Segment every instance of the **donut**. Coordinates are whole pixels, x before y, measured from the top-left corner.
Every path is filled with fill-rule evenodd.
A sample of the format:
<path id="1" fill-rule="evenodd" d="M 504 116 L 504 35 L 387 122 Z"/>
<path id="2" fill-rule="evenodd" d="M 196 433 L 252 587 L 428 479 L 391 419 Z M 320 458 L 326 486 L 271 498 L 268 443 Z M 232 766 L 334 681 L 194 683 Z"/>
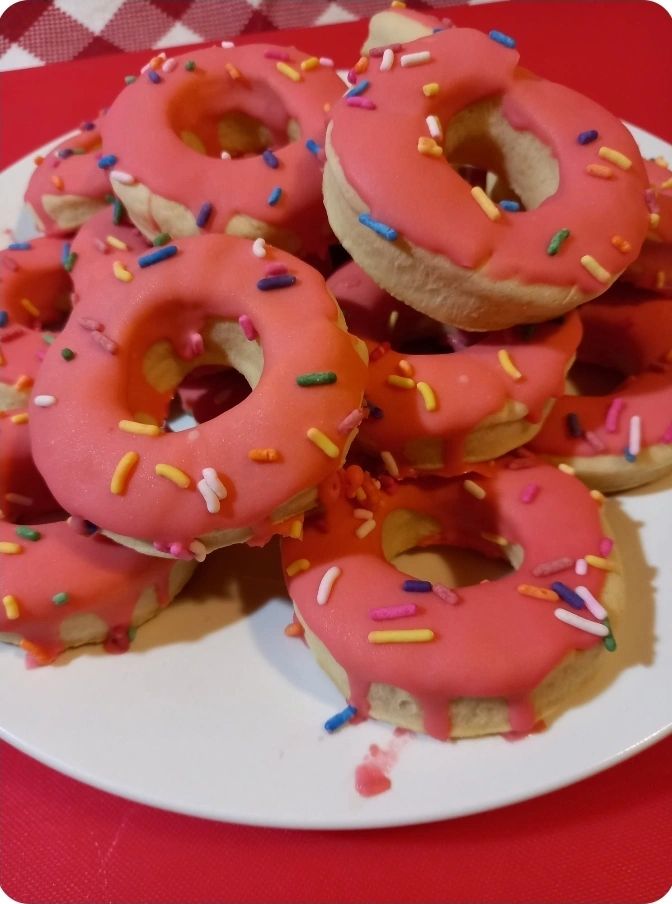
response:
<path id="1" fill-rule="evenodd" d="M 577 361 L 614 370 L 624 378 L 620 385 L 603 395 L 570 394 L 559 399 L 540 432 L 529 445 L 532 450 L 554 462 L 565 462 L 575 469 L 578 476 L 592 487 L 607 493 L 629 489 L 657 479 L 672 470 L 672 306 L 670 299 L 618 284 L 603 296 L 580 308 L 584 337 L 577 354 Z"/>
<path id="2" fill-rule="evenodd" d="M 352 707 L 346 715 L 379 719 L 441 739 L 504 732 L 526 733 L 568 701 L 574 689 L 595 671 L 602 650 L 616 646 L 608 618 L 616 618 L 622 606 L 623 584 L 599 505 L 580 481 L 547 464 L 512 470 L 502 460 L 490 475 L 471 480 L 430 478 L 393 485 L 396 492 L 349 498 L 350 480 L 333 480 L 323 488 L 320 519 L 306 519 L 303 539 L 282 541 L 282 558 L 288 589 L 309 649 Z M 490 558 L 508 559 L 515 570 L 498 579 L 455 588 L 415 578 L 391 564 L 396 555 L 413 548 L 440 544 L 467 549 Z"/>
<path id="3" fill-rule="evenodd" d="M 644 166 L 632 136 L 618 120 L 590 99 L 520 68 L 514 39 L 496 32 L 490 37 L 471 28 L 450 28 L 414 42 L 412 50 L 395 54 L 392 68 L 382 71 L 373 65 L 333 109 L 325 147 L 324 200 L 332 230 L 356 262 L 384 289 L 432 318 L 469 330 L 490 330 L 552 319 L 603 292 L 637 256 L 649 224 Z M 493 172 L 513 187 L 514 196 L 496 205 L 479 186 L 472 186 L 455 171 L 466 163 Z"/>
<path id="4" fill-rule="evenodd" d="M 559 322 L 464 337 L 473 344 L 458 343 L 453 354 L 445 346 L 434 353 L 407 353 L 403 345 L 404 329 L 393 313 L 407 307 L 376 287 L 354 261 L 335 273 L 327 282 L 343 311 L 350 329 L 366 341 L 371 363 L 365 392 L 370 416 L 361 424 L 357 445 L 380 456 L 393 477 L 429 471 L 449 476 L 469 470 L 470 463 L 487 461 L 525 443 L 538 432 L 555 398 L 564 395 L 564 381 L 582 334 L 578 313 L 571 312 Z"/>
<path id="5" fill-rule="evenodd" d="M 646 194 L 646 198 L 650 213 L 649 231 L 636 261 L 629 266 L 623 275 L 622 279 L 638 287 L 672 296 L 672 172 L 664 158 L 659 157 L 645 162 L 649 185 Z"/>
<path id="6" fill-rule="evenodd" d="M 275 533 L 300 529 L 300 515 L 315 502 L 317 485 L 340 466 L 360 422 L 368 356 L 362 342 L 347 333 L 342 315 L 321 276 L 306 264 L 274 248 L 221 234 L 182 239 L 131 260 L 110 258 L 105 280 L 99 268 L 92 280 L 90 268 L 74 269 L 74 282 L 79 300 L 72 318 L 55 341 L 38 374 L 30 406 L 31 432 L 36 463 L 63 509 L 97 524 L 108 534 L 147 552 L 200 556 L 215 548 L 235 542 L 262 542 Z M 184 376 L 198 367 L 214 364 L 234 368 L 245 376 L 253 391 L 241 404 L 192 431 L 171 433 L 163 428 L 168 406 Z M 35 405 L 35 395 L 51 395 L 57 400 L 50 408 Z"/>
<path id="7" fill-rule="evenodd" d="M 101 147 L 100 120 L 82 123 L 78 133 L 57 144 L 46 156 L 35 158 L 36 168 L 29 182 L 25 195 L 25 200 L 33 215 L 38 229 L 48 235 L 67 235 L 75 231 L 91 216 L 108 203 L 110 190 L 105 161 L 99 152 Z"/>
<path id="8" fill-rule="evenodd" d="M 92 216 L 78 231 L 72 241 L 71 250 L 79 270 L 86 269 L 100 265 L 109 270 L 109 261 L 126 255 L 137 256 L 148 251 L 152 246 L 124 215 L 125 212 L 116 210 L 112 207 L 107 207 Z M 92 274 L 92 279 L 97 278 Z"/>
<path id="9" fill-rule="evenodd" d="M 435 16 L 415 10 L 406 8 L 404 4 L 392 3 L 389 8 L 374 14 L 369 21 L 367 37 L 361 52 L 375 58 L 383 55 L 383 51 L 389 47 L 394 50 L 396 44 L 412 42 L 420 38 L 425 37 L 446 26 L 450 27 L 449 20 L 440 19 Z"/>
<path id="10" fill-rule="evenodd" d="M 185 237 L 205 230 L 253 238 L 260 237 L 295 254 L 323 256 L 331 238 L 321 196 L 321 160 L 328 109 L 343 94 L 343 84 L 334 69 L 298 50 L 270 45 L 250 45 L 231 48 L 213 47 L 163 61 L 156 57 L 156 64 L 120 93 L 101 125 L 105 147 L 116 160 L 110 183 L 136 225 L 151 240 L 161 233 Z"/>
<path id="11" fill-rule="evenodd" d="M 68 244 L 54 238 L 42 237 L 26 241 L 13 242 L 5 249 L 0 252 L 0 327 L 19 324 L 31 327 L 53 327 L 62 322 L 70 308 L 71 281 L 69 274 L 72 262 Z"/>
<path id="12" fill-rule="evenodd" d="M 120 652 L 127 649 L 135 628 L 166 607 L 187 581 L 193 570 L 193 563 L 142 556 L 97 534 L 90 535 L 91 526 L 73 519 L 16 527 L 0 522 L 0 601 L 0 641 L 18 644 L 25 651 L 29 666 L 50 664 L 64 649 L 91 643 L 104 643 L 109 652 Z"/>

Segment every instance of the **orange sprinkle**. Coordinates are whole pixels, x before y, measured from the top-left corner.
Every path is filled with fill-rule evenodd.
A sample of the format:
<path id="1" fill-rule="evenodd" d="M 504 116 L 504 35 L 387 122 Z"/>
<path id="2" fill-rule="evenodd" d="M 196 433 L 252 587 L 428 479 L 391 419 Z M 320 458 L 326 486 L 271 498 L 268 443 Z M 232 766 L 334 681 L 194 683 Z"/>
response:
<path id="1" fill-rule="evenodd" d="M 598 164 L 590 164 L 586 166 L 586 172 L 591 175 L 601 178 L 610 179 L 614 177 L 613 171 L 610 167 Z"/>
<path id="2" fill-rule="evenodd" d="M 443 150 L 439 144 L 433 138 L 424 136 L 418 139 L 417 149 L 422 155 L 437 157 L 443 157 Z"/>
<path id="3" fill-rule="evenodd" d="M 664 270 L 659 270 L 656 275 L 656 288 L 660 290 L 664 288 L 666 283 L 666 275 Z"/>
<path id="4" fill-rule="evenodd" d="M 39 309 L 33 304 L 33 302 L 26 298 L 21 298 L 20 303 L 23 308 L 33 317 L 39 317 L 40 313 Z"/>
<path id="5" fill-rule="evenodd" d="M 358 74 L 361 74 L 367 71 L 369 64 L 369 59 L 365 56 L 361 56 L 353 68 L 354 72 Z"/>
<path id="6" fill-rule="evenodd" d="M 242 78 L 240 71 L 238 70 L 236 66 L 229 62 L 227 62 L 224 67 L 229 75 L 234 80 L 238 80 Z"/>
<path id="7" fill-rule="evenodd" d="M 54 186 L 59 190 L 63 190 L 64 186 L 63 180 L 60 176 L 56 175 L 52 175 L 51 180 Z"/>
<path id="8" fill-rule="evenodd" d="M 551 589 L 524 584 L 522 584 L 517 587 L 518 592 L 527 596 L 539 599 L 554 602 L 560 598 L 557 593 Z"/>
<path id="9" fill-rule="evenodd" d="M 631 243 L 619 235 L 614 235 L 611 239 L 611 244 L 621 252 L 625 254 L 629 253 L 632 249 Z"/>
<path id="10" fill-rule="evenodd" d="M 18 391 L 23 391 L 29 389 L 33 386 L 34 380 L 29 376 L 24 374 L 18 377 L 14 384 L 14 388 Z"/>
<path id="11" fill-rule="evenodd" d="M 284 630 L 284 634 L 289 637 L 299 637 L 303 636 L 305 632 L 303 627 L 300 623 L 296 622 L 292 622 L 286 626 Z"/>
<path id="12" fill-rule="evenodd" d="M 663 182 L 658 186 L 659 190 L 665 190 L 672 189 L 672 177 L 670 178 L 669 178 Z"/>
<path id="13" fill-rule="evenodd" d="M 279 451 L 273 448 L 267 448 L 265 449 L 260 448 L 249 450 L 248 457 L 253 461 L 263 463 L 278 462 L 281 458 Z"/>
<path id="14" fill-rule="evenodd" d="M 33 163 L 37 166 L 41 166 L 44 162 L 44 157 L 40 155 L 37 155 L 34 159 Z"/>
<path id="15" fill-rule="evenodd" d="M 414 369 L 412 365 L 405 359 L 401 359 L 397 365 L 398 369 L 404 376 L 408 377 L 412 377 L 414 374 Z"/>
<path id="16" fill-rule="evenodd" d="M 23 412 L 10 416 L 10 421 L 15 424 L 19 425 L 28 423 L 29 417 L 27 412 Z"/>
<path id="17" fill-rule="evenodd" d="M 41 665 L 46 665 L 53 661 L 54 658 L 48 651 L 34 643 L 25 639 L 22 639 L 19 644 L 20 648 L 27 654 L 37 661 Z"/>

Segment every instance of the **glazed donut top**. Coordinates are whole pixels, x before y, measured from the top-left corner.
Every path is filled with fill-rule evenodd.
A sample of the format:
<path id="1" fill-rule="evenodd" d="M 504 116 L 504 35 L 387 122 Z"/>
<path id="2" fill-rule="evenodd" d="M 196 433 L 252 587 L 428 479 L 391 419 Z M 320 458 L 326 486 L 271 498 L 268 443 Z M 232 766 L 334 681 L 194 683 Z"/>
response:
<path id="1" fill-rule="evenodd" d="M 300 495 L 310 493 L 342 461 L 359 421 L 367 368 L 365 348 L 346 331 L 340 311 L 319 273 L 296 258 L 267 246 L 262 257 L 255 256 L 256 243 L 219 234 L 182 239 L 125 264 L 111 257 L 106 281 L 99 277 L 92 293 L 81 292 L 76 311 L 54 343 L 38 375 L 31 405 L 31 429 L 35 460 L 62 507 L 111 532 L 187 548 L 198 538 L 208 545 L 222 530 L 265 527 L 274 510 Z M 245 375 L 254 391 L 235 408 L 188 432 L 166 432 L 163 426 L 169 402 L 187 372 L 207 364 L 231 366 Z M 47 408 L 35 405 L 35 395 L 49 395 L 55 402 Z M 205 468 L 220 496 L 203 487 Z M 81 285 L 75 268 L 75 290 Z"/>
<path id="2" fill-rule="evenodd" d="M 68 249 L 64 242 L 54 238 L 43 237 L 24 241 L 13 242 L 0 253 L 0 325 L 53 326 L 62 321 L 70 306 L 71 281 L 65 266 L 68 262 Z"/>
<path id="3" fill-rule="evenodd" d="M 563 602 L 535 598 L 518 590 L 521 585 L 549 589 L 552 582 L 585 586 L 598 600 L 604 587 L 606 571 L 592 566 L 580 580 L 574 573 L 575 561 L 587 554 L 601 555 L 603 536 L 599 507 L 581 482 L 546 464 L 513 471 L 503 458 L 491 475 L 474 478 L 484 495 L 476 499 L 461 477 L 448 480 L 429 478 L 396 485 L 393 495 L 384 492 L 363 502 L 349 498 L 336 480 L 323 493 L 324 510 L 319 521 L 306 520 L 303 540 L 283 540 L 282 550 L 289 591 L 304 621 L 346 671 L 350 682 L 350 701 L 362 716 L 368 713 L 367 694 L 372 683 L 388 684 L 413 694 L 423 705 L 426 732 L 441 739 L 449 736 L 447 701 L 465 697 L 506 698 L 509 702 L 513 731 L 529 730 L 534 717 L 527 701 L 532 691 L 571 651 L 588 649 L 601 639 L 555 618 L 555 608 L 571 608 Z M 517 570 L 499 579 L 457 589 L 452 594 L 439 585 L 424 586 L 425 593 L 404 590 L 406 575 L 389 563 L 399 553 L 414 547 L 441 544 L 471 549 L 491 558 L 503 556 L 502 541 Z M 378 628 L 406 631 L 429 629 L 433 636 L 427 643 L 371 643 L 369 634 Z M 415 612 L 382 622 L 373 620 L 370 611 L 405 606 L 413 603 Z M 335 567 L 340 570 L 326 599 L 322 585 L 325 574 Z M 370 509 L 372 528 L 367 533 L 358 514 L 360 508 Z M 585 608 L 579 614 L 592 618 Z"/>
<path id="4" fill-rule="evenodd" d="M 351 187 L 367 207 L 371 218 L 392 239 L 407 240 L 466 269 L 480 269 L 493 280 L 520 279 L 530 284 L 577 287 L 585 298 L 597 295 L 636 258 L 647 229 L 648 213 L 643 194 L 646 186 L 644 168 L 634 139 L 617 119 L 593 101 L 565 87 L 537 77 L 518 66 L 519 52 L 471 28 L 450 28 L 414 42 L 410 53 L 395 53 L 393 68 L 382 71 L 370 65 L 365 80 L 355 86 L 356 96 L 347 97 L 333 110 L 327 143 L 327 158 L 334 152 Z M 500 103 L 504 119 L 526 143 L 533 145 L 557 189 L 540 193 L 537 185 L 518 189 L 528 210 L 513 212 L 494 207 L 494 220 L 475 200 L 468 185 L 441 154 L 419 153 L 419 138 L 430 139 L 427 117 L 436 117 L 443 147 L 451 147 L 451 120 L 467 108 L 483 102 Z M 522 182 L 530 167 L 520 166 L 515 178 Z M 586 268 L 585 257 L 599 265 Z M 466 129 L 464 116 L 458 132 Z"/>
<path id="5" fill-rule="evenodd" d="M 672 243 L 672 172 L 664 158 L 660 157 L 645 162 L 649 186 L 646 196 L 651 216 L 648 239 L 668 244 Z"/>
<path id="6" fill-rule="evenodd" d="M 343 84 L 335 70 L 299 50 L 268 45 L 250 45 L 231 48 L 213 47 L 167 60 L 159 71 L 151 69 L 120 93 L 102 124 L 105 148 L 117 158 L 115 168 L 150 188 L 155 195 L 178 202 L 193 210 L 195 232 L 203 205 L 212 205 L 207 218 L 207 231 L 225 232 L 232 217 L 242 214 L 282 230 L 290 223 L 308 251 L 323 250 L 329 229 L 321 202 L 321 153 L 329 108 L 343 94 Z M 221 159 L 221 117 L 232 113 L 264 128 L 268 153 L 257 147 L 246 154 L 244 141 L 238 153 L 230 146 L 233 159 Z"/>

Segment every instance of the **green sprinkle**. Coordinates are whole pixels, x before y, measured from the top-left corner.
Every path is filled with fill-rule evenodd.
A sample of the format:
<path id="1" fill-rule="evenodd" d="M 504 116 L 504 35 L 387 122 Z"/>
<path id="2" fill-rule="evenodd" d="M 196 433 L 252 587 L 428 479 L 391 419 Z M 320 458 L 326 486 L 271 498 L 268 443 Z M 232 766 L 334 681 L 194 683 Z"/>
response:
<path id="1" fill-rule="evenodd" d="M 170 234 L 164 232 L 159 234 L 154 238 L 153 243 L 154 246 L 160 247 L 168 243 L 171 239 Z"/>
<path id="2" fill-rule="evenodd" d="M 605 637 L 603 639 L 603 644 L 606 649 L 610 652 L 614 652 L 617 648 L 617 644 L 615 639 L 611 631 L 611 627 L 609 619 L 605 618 L 603 624 L 608 628 L 610 633 Z"/>
<path id="3" fill-rule="evenodd" d="M 56 605 L 60 606 L 68 602 L 69 598 L 69 594 L 66 592 L 57 592 L 52 598 L 52 602 Z"/>
<path id="4" fill-rule="evenodd" d="M 55 338 L 56 338 L 54 334 L 46 332 L 41 334 L 44 342 L 48 345 L 50 345 L 54 342 Z"/>
<path id="5" fill-rule="evenodd" d="M 128 629 L 128 636 L 130 641 L 134 640 L 137 634 L 137 627 L 131 625 Z"/>
<path id="6" fill-rule="evenodd" d="M 120 225 L 124 214 L 124 208 L 122 203 L 119 199 L 115 197 L 113 203 L 113 217 L 112 217 L 114 225 Z"/>
<path id="7" fill-rule="evenodd" d="M 67 257 L 64 262 L 64 267 L 67 272 L 72 272 L 78 258 L 78 254 L 75 252 L 71 252 Z"/>
<path id="8" fill-rule="evenodd" d="M 62 358 L 66 361 L 72 361 L 75 357 L 75 352 L 69 348 L 67 346 L 61 350 L 61 354 Z"/>
<path id="9" fill-rule="evenodd" d="M 126 85 L 129 85 L 133 83 L 138 79 L 135 75 L 126 75 L 124 79 Z"/>
<path id="10" fill-rule="evenodd" d="M 42 535 L 40 532 L 33 529 L 27 526 L 19 526 L 14 530 L 18 536 L 31 541 L 36 541 L 40 540 Z"/>
<path id="11" fill-rule="evenodd" d="M 190 72 L 194 71 L 196 69 L 196 65 L 195 61 L 191 60 L 190 60 L 185 63 L 185 70 L 189 71 Z"/>
<path id="12" fill-rule="evenodd" d="M 555 233 L 552 237 L 547 247 L 547 254 L 553 256 L 557 254 L 565 240 L 569 237 L 570 233 L 569 229 L 564 228 Z"/>
<path id="13" fill-rule="evenodd" d="M 109 193 L 104 196 L 105 203 L 109 204 L 113 204 L 113 203 L 115 199 L 115 195 L 113 193 Z"/>
<path id="14" fill-rule="evenodd" d="M 315 372 L 303 374 L 296 377 L 296 382 L 299 386 L 306 387 L 317 385 L 332 384 L 337 381 L 337 375 L 333 372 L 330 371 L 326 372 Z"/>

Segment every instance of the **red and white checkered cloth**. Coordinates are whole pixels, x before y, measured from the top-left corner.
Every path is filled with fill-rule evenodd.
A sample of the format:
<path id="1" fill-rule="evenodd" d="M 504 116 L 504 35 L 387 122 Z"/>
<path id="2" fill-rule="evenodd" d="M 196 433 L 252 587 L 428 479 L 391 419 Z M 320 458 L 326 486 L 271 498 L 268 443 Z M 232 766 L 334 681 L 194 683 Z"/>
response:
<path id="1" fill-rule="evenodd" d="M 30 67 L 102 54 L 151 48 L 156 49 L 233 37 L 240 34 L 350 21 L 369 16 L 389 5 L 389 0 L 18 0 L 0 18 L 0 71 Z M 466 2 L 484 2 L 484 0 L 408 0 L 407 7 L 428 12 L 437 7 Z"/>

